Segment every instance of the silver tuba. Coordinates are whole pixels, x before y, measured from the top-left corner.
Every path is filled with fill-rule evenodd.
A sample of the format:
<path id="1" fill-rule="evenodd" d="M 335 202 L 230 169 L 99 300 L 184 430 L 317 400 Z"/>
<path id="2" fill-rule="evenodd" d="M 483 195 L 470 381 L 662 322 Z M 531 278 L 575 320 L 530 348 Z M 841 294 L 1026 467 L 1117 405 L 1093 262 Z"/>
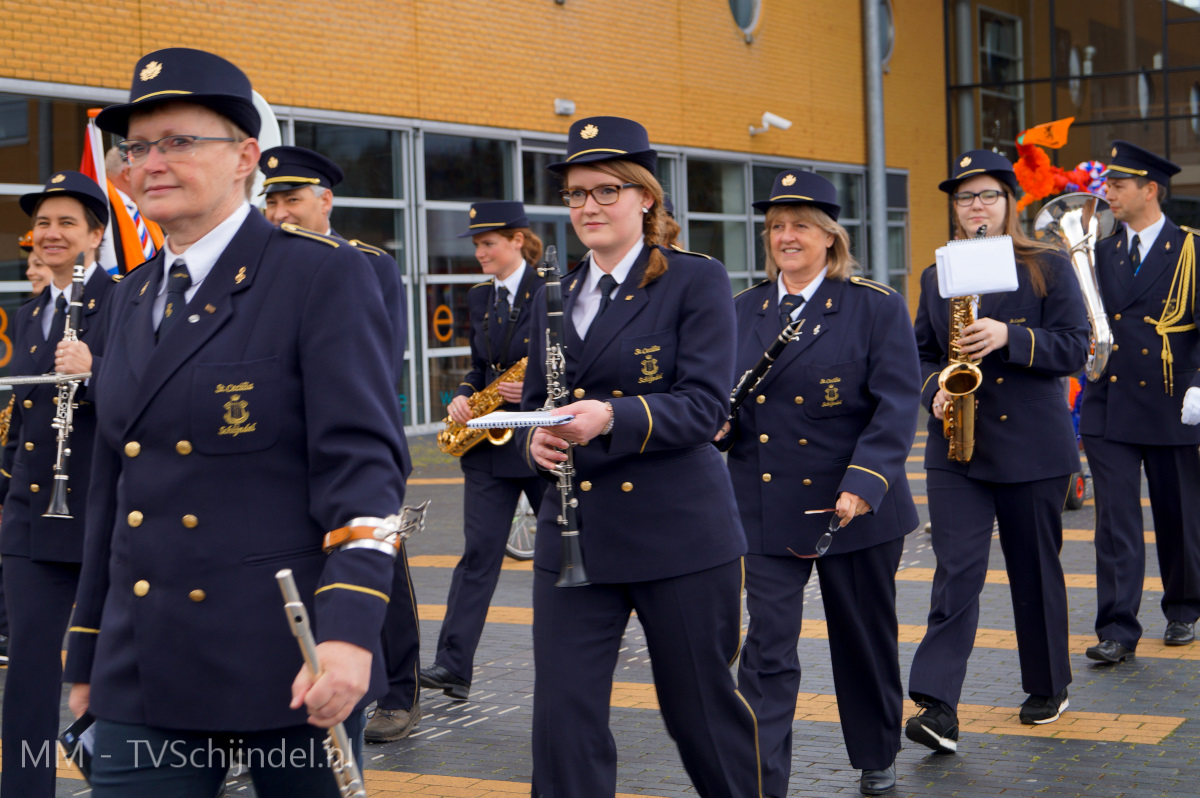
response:
<path id="1" fill-rule="evenodd" d="M 1117 224 L 1106 200 L 1090 193 L 1078 192 L 1059 196 L 1042 207 L 1034 221 L 1034 234 L 1037 239 L 1049 243 L 1055 240 L 1067 249 L 1076 276 L 1081 288 L 1091 328 L 1091 345 L 1085 372 L 1089 381 L 1097 381 L 1105 370 L 1113 345 L 1113 335 L 1104 307 L 1097 280 L 1094 263 L 1094 250 L 1097 242 L 1109 236 Z"/>

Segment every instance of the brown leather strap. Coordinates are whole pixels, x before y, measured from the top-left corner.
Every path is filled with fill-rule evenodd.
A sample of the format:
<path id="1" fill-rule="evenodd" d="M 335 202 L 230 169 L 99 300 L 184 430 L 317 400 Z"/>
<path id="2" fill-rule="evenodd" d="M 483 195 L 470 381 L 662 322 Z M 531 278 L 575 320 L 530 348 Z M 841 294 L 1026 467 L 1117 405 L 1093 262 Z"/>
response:
<path id="1" fill-rule="evenodd" d="M 372 526 L 349 526 L 336 529 L 328 533 L 324 539 L 323 549 L 326 553 L 346 543 L 357 540 L 368 540 L 377 541 L 376 534 L 377 528 Z"/>

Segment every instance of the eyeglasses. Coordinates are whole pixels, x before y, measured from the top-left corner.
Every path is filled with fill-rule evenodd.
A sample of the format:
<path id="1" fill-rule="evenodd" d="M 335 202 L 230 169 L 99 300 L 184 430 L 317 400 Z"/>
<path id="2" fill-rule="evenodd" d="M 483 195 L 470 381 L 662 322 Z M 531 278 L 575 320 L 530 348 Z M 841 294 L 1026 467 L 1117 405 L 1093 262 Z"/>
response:
<path id="1" fill-rule="evenodd" d="M 589 195 L 594 199 L 596 203 L 603 206 L 612 205 L 618 201 L 621 189 L 639 187 L 641 185 L 634 183 L 625 183 L 620 185 L 604 185 L 589 189 L 564 189 L 559 192 L 565 205 L 571 208 L 580 208 L 584 206 Z"/>
<path id="2" fill-rule="evenodd" d="M 962 192 L 954 194 L 952 197 L 956 205 L 963 207 L 968 207 L 973 204 L 975 198 L 978 197 L 983 205 L 991 205 L 995 204 L 1004 192 L 999 190 L 985 190 L 978 192 Z"/>
<path id="3" fill-rule="evenodd" d="M 210 137 L 186 135 L 171 135 L 155 141 L 127 140 L 117 145 L 118 150 L 126 163 L 133 164 L 143 161 L 149 154 L 152 147 L 157 148 L 167 162 L 178 162 L 192 157 L 199 142 L 233 142 L 237 140 L 229 137 Z"/>

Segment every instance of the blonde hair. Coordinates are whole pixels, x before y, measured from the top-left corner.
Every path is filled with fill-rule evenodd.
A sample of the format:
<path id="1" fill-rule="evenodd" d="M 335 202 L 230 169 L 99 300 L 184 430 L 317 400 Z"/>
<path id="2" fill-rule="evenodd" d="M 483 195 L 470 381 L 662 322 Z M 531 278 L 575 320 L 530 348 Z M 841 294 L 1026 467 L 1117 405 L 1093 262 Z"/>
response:
<path id="1" fill-rule="evenodd" d="M 522 228 L 503 228 L 492 231 L 512 242 L 518 233 L 523 234 L 523 243 L 521 249 L 524 260 L 535 268 L 540 261 L 543 253 L 543 242 L 529 227 Z"/>
<path id="2" fill-rule="evenodd" d="M 772 225 L 786 215 L 798 221 L 813 224 L 834 238 L 833 242 L 827 249 L 826 258 L 827 278 L 841 280 L 846 280 L 859 265 L 851 253 L 849 235 L 846 229 L 816 205 L 800 204 L 775 205 L 767 209 L 762 238 L 766 256 L 765 261 L 767 277 L 772 281 L 778 278 L 780 270 L 773 257 L 770 245 L 770 232 Z"/>
<path id="3" fill-rule="evenodd" d="M 1015 192 L 1002 181 L 997 180 L 1006 197 L 1006 207 L 1002 235 L 1011 236 L 1017 260 L 1027 271 L 1031 286 L 1038 297 L 1046 297 L 1048 292 L 1046 275 L 1037 256 L 1049 252 L 1065 252 L 1059 244 L 1034 240 L 1026 233 L 1019 219 L 1019 214 L 1013 212 L 1016 201 Z M 968 238 L 967 234 L 960 224 L 957 210 L 951 193 L 950 202 L 955 238 Z"/>
<path id="4" fill-rule="evenodd" d="M 669 245 L 668 229 L 665 221 L 669 219 L 664 206 L 664 192 L 656 177 L 645 167 L 627 160 L 616 159 L 606 161 L 585 163 L 579 165 L 608 174 L 623 183 L 634 183 L 641 187 L 651 195 L 653 203 L 647 213 L 643 214 L 643 233 L 646 243 L 650 249 L 649 261 L 639 287 L 644 287 L 665 273 L 668 267 L 666 257 L 658 247 Z"/>

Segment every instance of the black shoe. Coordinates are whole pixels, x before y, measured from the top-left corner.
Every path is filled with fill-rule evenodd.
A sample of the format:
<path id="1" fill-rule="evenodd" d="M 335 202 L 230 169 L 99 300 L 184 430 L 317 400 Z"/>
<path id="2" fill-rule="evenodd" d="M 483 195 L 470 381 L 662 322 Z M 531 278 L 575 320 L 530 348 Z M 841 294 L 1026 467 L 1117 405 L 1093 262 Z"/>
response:
<path id="1" fill-rule="evenodd" d="M 1103 640 L 1099 643 L 1087 649 L 1086 656 L 1090 659 L 1111 664 L 1115 664 L 1134 657 L 1134 650 L 1129 648 L 1114 640 Z"/>
<path id="2" fill-rule="evenodd" d="M 1028 725 L 1039 725 L 1052 722 L 1058 719 L 1063 711 L 1069 707 L 1069 702 L 1067 696 L 1067 688 L 1064 688 L 1057 696 L 1050 697 L 1030 695 L 1022 705 L 1019 715 L 1021 723 Z"/>
<path id="3" fill-rule="evenodd" d="M 457 701 L 464 701 L 468 699 L 470 688 L 470 682 L 456 676 L 440 665 L 435 664 L 430 667 L 420 669 L 420 683 L 422 687 L 442 689 L 444 694 Z"/>
<path id="4" fill-rule="evenodd" d="M 880 770 L 863 770 L 860 780 L 860 792 L 865 795 L 879 795 L 890 791 L 896 786 L 896 770 L 894 763 L 887 768 Z"/>
<path id="5" fill-rule="evenodd" d="M 1165 645 L 1172 646 L 1177 646 L 1186 645 L 1191 643 L 1195 640 L 1194 628 L 1194 624 L 1176 620 L 1168 621 L 1163 639 Z"/>
<path id="6" fill-rule="evenodd" d="M 924 709 L 917 715 L 907 720 L 904 733 L 911 740 L 926 746 L 939 753 L 955 753 L 957 748 L 958 732 L 958 720 L 954 709 L 942 701 L 930 700 L 917 702 Z"/>
<path id="7" fill-rule="evenodd" d="M 9 660 L 8 655 L 8 636 L 4 635 L 0 635 L 0 664 L 7 664 Z"/>

